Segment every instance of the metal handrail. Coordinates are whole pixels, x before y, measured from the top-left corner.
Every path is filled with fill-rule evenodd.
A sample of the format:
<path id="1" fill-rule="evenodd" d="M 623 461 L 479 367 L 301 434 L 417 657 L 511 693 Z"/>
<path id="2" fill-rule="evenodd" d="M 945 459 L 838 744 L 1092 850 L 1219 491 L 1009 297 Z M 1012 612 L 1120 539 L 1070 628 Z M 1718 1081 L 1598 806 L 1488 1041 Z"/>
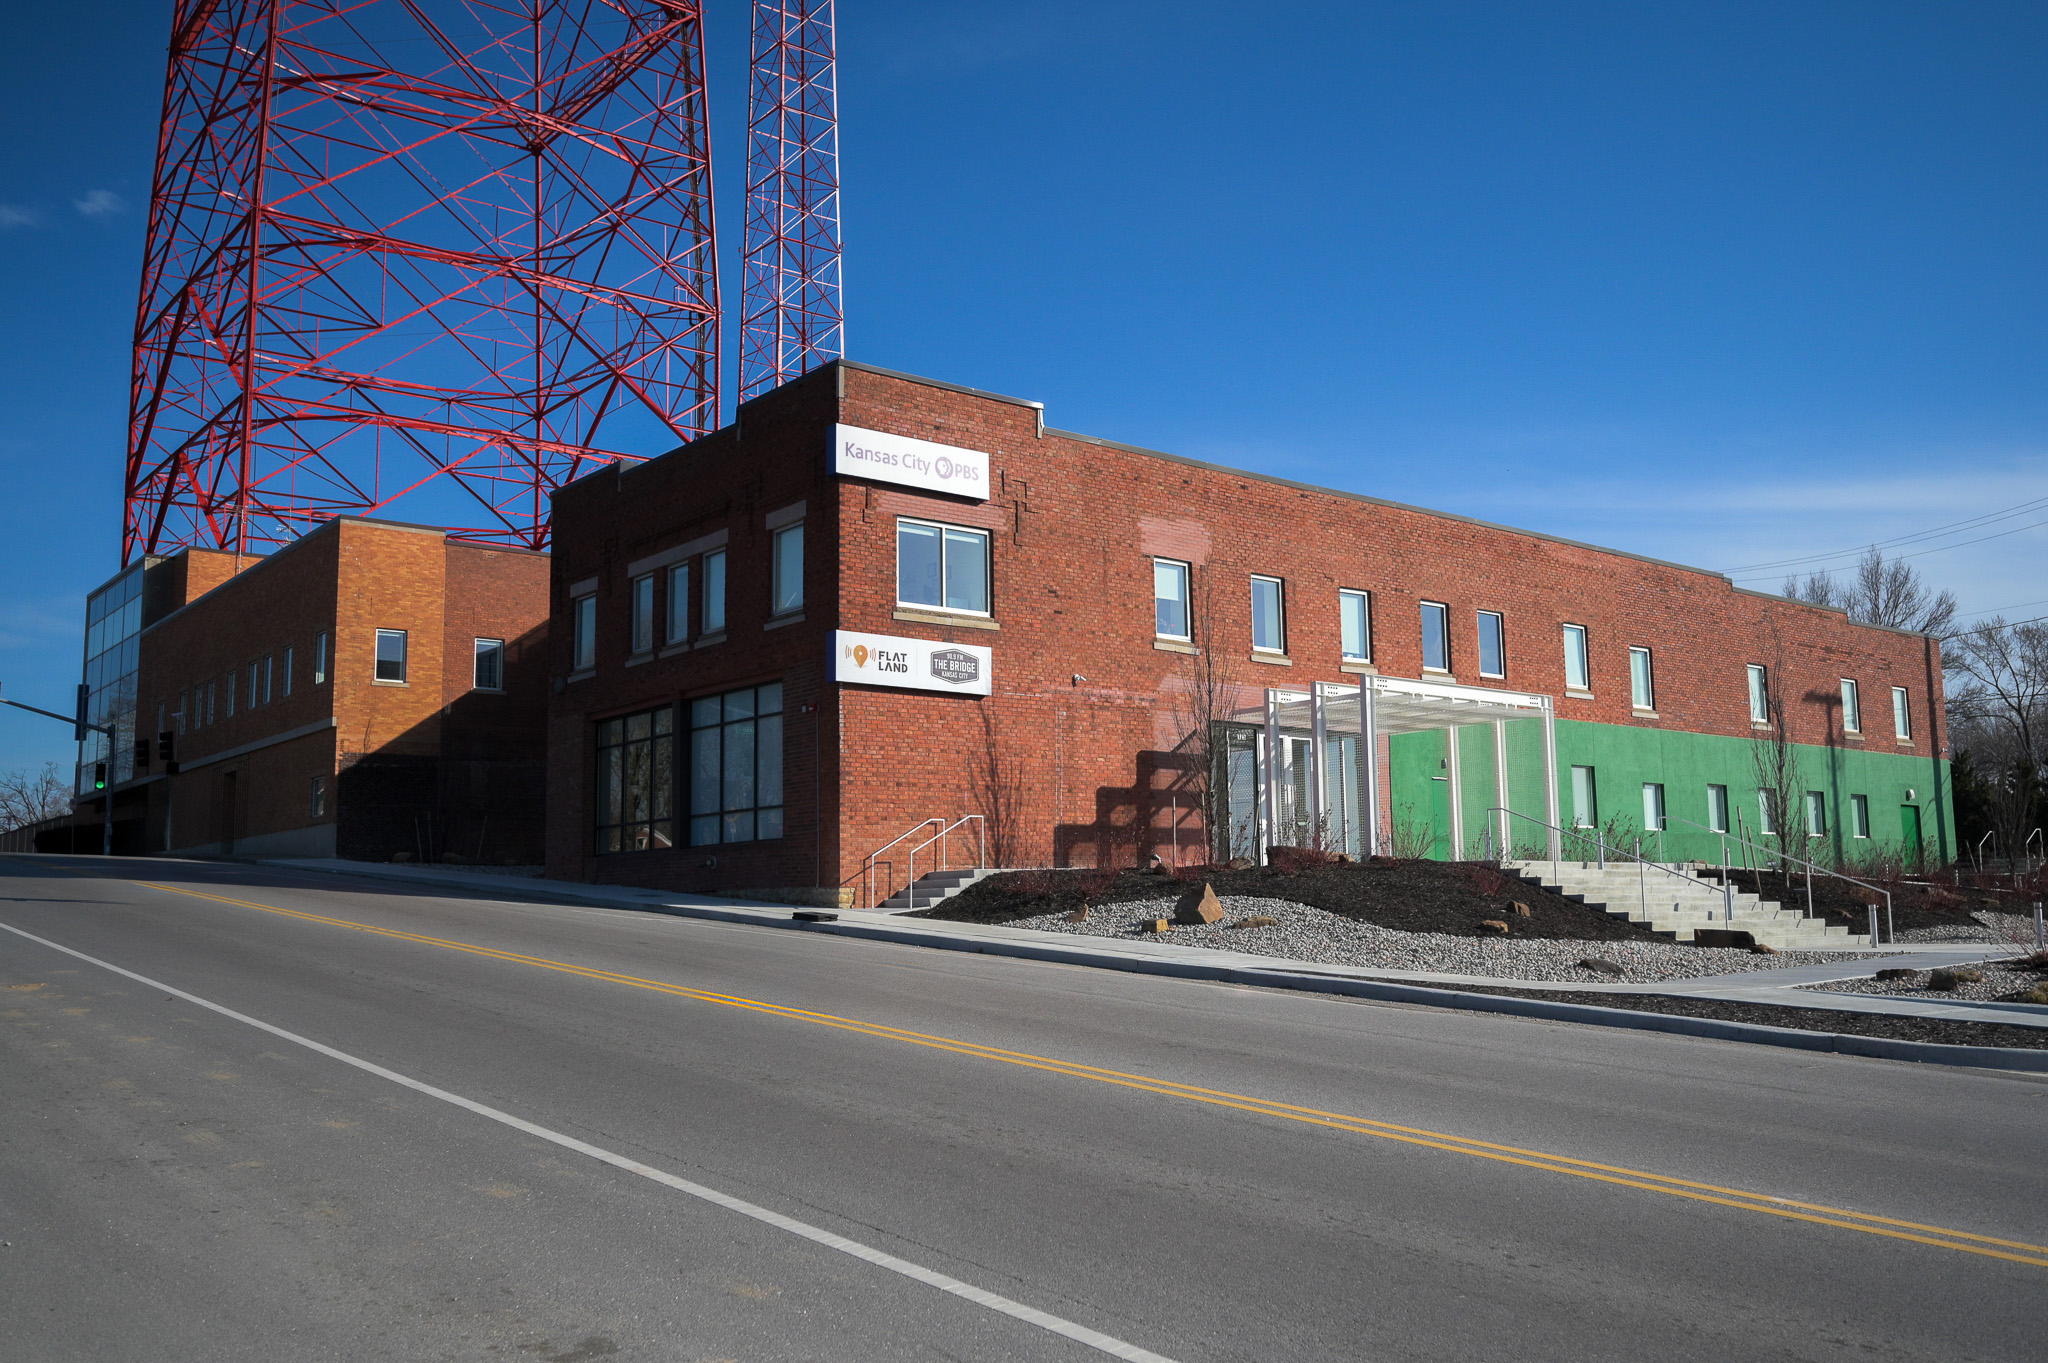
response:
<path id="1" fill-rule="evenodd" d="M 879 857 L 899 843 L 923 830 L 926 826 L 936 823 L 944 826 L 944 821 L 935 815 L 920 821 L 891 841 L 867 855 L 863 864 L 863 881 L 866 899 L 865 907 L 873 909 L 877 902 L 874 895 L 873 871 Z"/>
<path id="2" fill-rule="evenodd" d="M 1639 867 L 1639 903 L 1642 916 L 1647 920 L 1647 869 L 1653 867 L 1690 885 L 1698 883 L 1696 879 L 1660 863 L 1646 860 L 1640 854 L 1640 839 L 1637 852 L 1632 855 L 1624 848 L 1616 847 L 1612 849 L 1617 855 L 1635 860 Z M 1544 820 L 1501 806 L 1488 807 L 1487 813 L 1500 813 L 1536 824 L 1561 836 L 1550 843 L 1561 854 L 1546 858 L 1553 861 L 1553 877 L 1561 884 L 1560 866 L 1563 837 L 1583 838 L 1583 832 L 1575 829 L 1568 830 Z M 1605 871 L 1608 846 L 1604 843 L 1604 832 L 1595 825 L 1592 829 L 1599 868 Z M 1724 921 L 1732 923 L 1732 900 L 1724 879 Z M 1489 825 L 1486 835 L 1490 844 L 1494 829 Z"/>
<path id="3" fill-rule="evenodd" d="M 1856 885 L 1884 897 L 1886 937 L 1895 943 L 1892 894 L 1888 890 L 1788 853 L 1781 845 L 1773 854 L 1781 860 L 1796 863 L 1806 868 L 1808 881 L 1806 916 L 1813 916 L 1811 897 L 1811 876 L 1813 871 Z M 1732 835 L 1726 830 L 1716 830 L 1679 816 L 1666 817 L 1721 837 L 1723 841 L 1723 884 L 1728 885 L 1727 839 Z M 1742 834 L 1733 834 L 1738 842 L 1761 854 L 1772 850 L 1750 842 Z M 1760 863 L 1754 868 L 1760 897 L 1762 888 L 1762 868 Z"/>
<path id="4" fill-rule="evenodd" d="M 976 870 L 986 865 L 985 818 L 979 814 L 963 816 L 950 825 L 944 825 L 936 835 L 911 849 L 909 855 L 909 875 L 907 891 L 910 896 L 910 909 L 917 909 L 915 887 L 918 877 L 915 869 L 917 854 L 936 843 L 940 843 L 939 864 L 934 870 L 943 870 L 948 859 L 943 840 L 954 830 L 969 822 L 976 823 L 979 836 Z M 935 818 L 927 822 L 940 822 Z"/>

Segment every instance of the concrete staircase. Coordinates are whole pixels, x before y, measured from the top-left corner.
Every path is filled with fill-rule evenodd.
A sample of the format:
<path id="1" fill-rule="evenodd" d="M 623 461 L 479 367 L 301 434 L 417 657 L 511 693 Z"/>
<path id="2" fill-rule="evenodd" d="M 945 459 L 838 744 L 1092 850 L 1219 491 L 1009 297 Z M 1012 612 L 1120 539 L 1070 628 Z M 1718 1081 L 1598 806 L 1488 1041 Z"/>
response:
<path id="1" fill-rule="evenodd" d="M 1699 928 L 1747 931 L 1757 943 L 1781 950 L 1828 950 L 1871 945 L 1870 938 L 1739 890 L 1732 895 L 1732 920 L 1726 912 L 1721 884 L 1693 875 L 1686 863 L 1639 868 L 1634 862 L 1611 861 L 1604 869 L 1595 862 L 1543 861 L 1502 862 L 1503 869 L 1565 897 L 1646 926 L 1677 941 L 1691 941 Z"/>
<path id="2" fill-rule="evenodd" d="M 962 891 L 971 885 L 996 873 L 994 868 L 969 868 L 931 872 L 884 901 L 875 911 L 883 913 L 899 913 L 928 909 Z"/>

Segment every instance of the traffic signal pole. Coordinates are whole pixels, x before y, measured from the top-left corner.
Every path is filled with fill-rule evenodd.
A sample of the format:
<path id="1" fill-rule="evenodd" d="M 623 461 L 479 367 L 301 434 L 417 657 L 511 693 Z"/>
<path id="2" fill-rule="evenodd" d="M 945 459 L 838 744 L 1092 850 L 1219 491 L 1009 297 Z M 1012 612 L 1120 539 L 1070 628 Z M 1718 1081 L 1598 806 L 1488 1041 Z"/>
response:
<path id="1" fill-rule="evenodd" d="M 91 723 L 86 719 L 88 692 L 86 686 L 80 685 L 77 715 L 68 716 L 0 697 L 0 705 L 6 705 L 74 725 L 74 741 L 83 741 L 86 732 L 91 731 L 107 735 L 111 741 L 116 736 L 113 727 Z M 112 793 L 110 785 L 104 791 L 103 838 L 103 855 L 112 856 Z"/>

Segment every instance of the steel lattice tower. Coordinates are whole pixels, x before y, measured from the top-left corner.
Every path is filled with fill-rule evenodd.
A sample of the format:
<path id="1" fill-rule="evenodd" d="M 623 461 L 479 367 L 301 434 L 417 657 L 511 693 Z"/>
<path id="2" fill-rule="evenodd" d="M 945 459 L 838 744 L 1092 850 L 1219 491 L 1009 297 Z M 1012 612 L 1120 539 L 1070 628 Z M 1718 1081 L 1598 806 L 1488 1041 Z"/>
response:
<path id="1" fill-rule="evenodd" d="M 547 492 L 593 464 L 716 428 L 719 316 L 700 5 L 696 0 L 177 0 L 135 336 L 122 560 L 192 545 L 254 550 L 288 541 L 332 515 L 386 510 L 402 496 L 463 537 L 539 547 L 547 542 Z"/>
<path id="2" fill-rule="evenodd" d="M 740 401 L 751 398 L 844 353 L 836 112 L 834 0 L 753 0 L 747 182 L 741 312 Z"/>

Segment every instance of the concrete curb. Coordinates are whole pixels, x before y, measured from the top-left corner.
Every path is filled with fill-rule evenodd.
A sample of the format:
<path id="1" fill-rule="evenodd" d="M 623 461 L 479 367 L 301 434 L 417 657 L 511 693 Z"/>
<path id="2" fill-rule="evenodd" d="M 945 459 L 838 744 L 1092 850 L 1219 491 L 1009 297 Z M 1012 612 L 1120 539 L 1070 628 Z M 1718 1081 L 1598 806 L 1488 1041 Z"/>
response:
<path id="1" fill-rule="evenodd" d="M 889 943 L 1160 976 L 1276 988 L 1774 1046 L 1804 1051 L 1997 1070 L 2048 1073 L 2048 1049 L 1990 1047 L 1905 1041 L 1488 994 L 1280 969 L 1250 968 L 1151 958 L 1007 939 L 970 937 L 856 921 L 800 921 L 766 908 L 679 904 L 671 902 L 620 903 L 616 893 L 582 894 L 561 882 L 538 882 L 530 895 L 534 899 L 835 935 Z M 278 867 L 457 889 L 445 879 L 269 862 Z M 468 887 L 480 893 L 504 892 L 502 884 Z"/>

